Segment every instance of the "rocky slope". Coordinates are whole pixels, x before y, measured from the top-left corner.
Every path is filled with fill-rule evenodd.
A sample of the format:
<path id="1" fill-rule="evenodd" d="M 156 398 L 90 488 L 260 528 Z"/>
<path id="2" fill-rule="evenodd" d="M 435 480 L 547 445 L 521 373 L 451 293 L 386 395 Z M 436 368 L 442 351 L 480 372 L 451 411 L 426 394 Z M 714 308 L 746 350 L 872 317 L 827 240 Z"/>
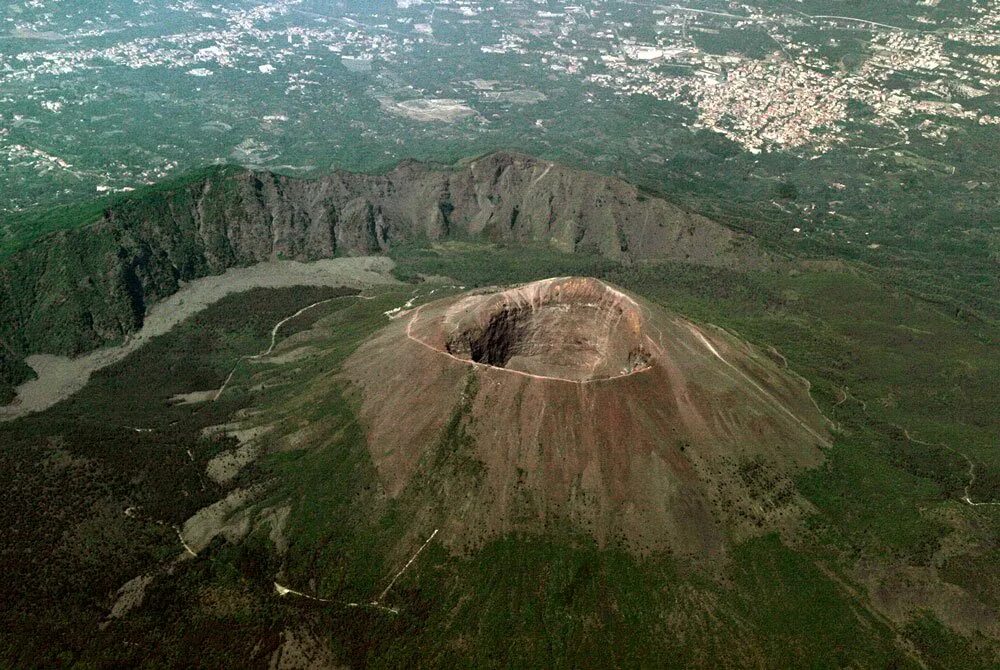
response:
<path id="1" fill-rule="evenodd" d="M 19 362 L 28 353 L 78 354 L 122 337 L 140 327 L 148 306 L 175 292 L 184 281 L 275 258 L 310 260 L 338 255 L 382 253 L 403 242 L 467 237 L 513 243 L 543 243 L 567 252 L 597 253 L 625 262 L 653 259 L 669 259 L 709 265 L 756 266 L 767 260 L 752 240 L 719 224 L 642 193 L 621 180 L 575 170 L 517 154 L 497 153 L 445 169 L 407 161 L 383 176 L 338 172 L 313 181 L 229 168 L 217 170 L 186 185 L 159 189 L 124 199 L 106 210 L 99 221 L 48 236 L 0 262 L 0 385 L 8 387 L 24 375 Z"/>
<path id="2" fill-rule="evenodd" d="M 821 463 L 828 436 L 825 421 L 810 399 L 806 383 L 753 347 L 720 329 L 700 326 L 592 278 L 558 278 L 504 290 L 486 289 L 428 303 L 406 313 L 362 345 L 345 363 L 344 376 L 357 391 L 370 454 L 386 496 L 411 517 L 414 528 L 440 528 L 439 539 L 455 551 L 472 550 L 500 536 L 566 526 L 593 537 L 599 546 L 618 546 L 640 554 L 657 551 L 706 558 L 724 554 L 731 540 L 794 527 L 809 508 L 792 484 L 796 471 Z"/>

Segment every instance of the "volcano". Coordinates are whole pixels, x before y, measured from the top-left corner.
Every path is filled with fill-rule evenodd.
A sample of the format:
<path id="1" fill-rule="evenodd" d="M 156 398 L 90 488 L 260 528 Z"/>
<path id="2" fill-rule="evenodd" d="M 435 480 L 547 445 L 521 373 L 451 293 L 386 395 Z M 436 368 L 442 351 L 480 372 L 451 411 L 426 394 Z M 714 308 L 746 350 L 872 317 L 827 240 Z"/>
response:
<path id="1" fill-rule="evenodd" d="M 415 527 L 440 527 L 440 539 L 454 551 L 469 551 L 501 535 L 562 529 L 590 537 L 600 546 L 615 546 L 640 554 L 659 552 L 699 557 L 723 554 L 731 541 L 763 532 L 793 528 L 808 505 L 794 489 L 793 474 L 821 463 L 828 440 L 826 422 L 809 396 L 808 384 L 769 355 L 720 328 L 698 324 L 593 278 L 553 278 L 513 287 L 481 289 L 423 304 L 400 315 L 363 345 L 345 363 L 343 374 L 356 391 L 368 449 L 386 496 L 408 509 Z"/>

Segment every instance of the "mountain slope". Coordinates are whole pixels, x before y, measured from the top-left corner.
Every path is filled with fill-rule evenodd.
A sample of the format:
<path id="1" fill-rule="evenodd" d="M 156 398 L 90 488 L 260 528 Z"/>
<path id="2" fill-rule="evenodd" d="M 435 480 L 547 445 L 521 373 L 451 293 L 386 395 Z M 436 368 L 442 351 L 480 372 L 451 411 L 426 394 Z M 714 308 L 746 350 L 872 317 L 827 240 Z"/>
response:
<path id="1" fill-rule="evenodd" d="M 514 532 L 540 532 L 554 525 L 568 524 L 603 546 L 617 546 L 642 555 L 655 551 L 704 558 L 724 554 L 730 537 L 746 537 L 792 525 L 808 508 L 792 487 L 790 475 L 819 464 L 829 443 L 824 420 L 809 397 L 806 384 L 759 351 L 721 330 L 705 328 L 591 278 L 561 278 L 539 281 L 506 290 L 487 289 L 429 303 L 395 320 L 345 361 L 345 376 L 361 395 L 359 416 L 367 429 L 368 447 L 386 495 L 412 511 L 413 527 L 442 529 L 438 539 L 454 550 L 469 550 Z"/>
<path id="2" fill-rule="evenodd" d="M 750 238 L 656 198 L 647 197 L 621 180 L 578 171 L 516 154 L 496 153 L 446 170 L 408 161 L 384 176 L 338 172 L 317 180 L 301 180 L 239 169 L 221 169 L 185 185 L 126 198 L 106 210 L 100 221 L 45 237 L 0 262 L 0 358 L 9 385 L 25 375 L 17 362 L 28 353 L 78 354 L 125 336 L 140 327 L 149 305 L 175 292 L 184 281 L 275 258 L 310 260 L 338 255 L 382 253 L 399 243 L 470 237 L 513 243 L 543 243 L 563 251 L 593 253 L 626 262 L 650 259 L 674 259 L 700 264 L 755 267 L 767 262 L 767 257 Z"/>

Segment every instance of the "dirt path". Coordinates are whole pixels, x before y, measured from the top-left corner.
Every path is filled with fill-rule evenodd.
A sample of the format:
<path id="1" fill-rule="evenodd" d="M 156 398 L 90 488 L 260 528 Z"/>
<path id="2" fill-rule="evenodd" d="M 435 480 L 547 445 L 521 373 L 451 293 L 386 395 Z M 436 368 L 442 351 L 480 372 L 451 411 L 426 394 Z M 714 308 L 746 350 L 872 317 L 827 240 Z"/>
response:
<path id="1" fill-rule="evenodd" d="M 912 437 L 907 428 L 895 423 L 890 424 L 902 432 L 907 441 L 926 446 L 943 448 L 961 457 L 967 463 L 969 479 L 964 489 L 961 501 L 971 506 L 1000 506 L 1000 502 L 993 502 L 989 501 L 979 502 L 973 501 L 971 497 L 971 489 L 976 480 L 975 463 L 967 454 L 960 450 L 944 443 L 931 443 Z M 870 416 L 866 402 L 852 394 L 847 386 L 837 390 L 842 397 L 832 406 L 837 407 L 843 404 L 846 400 L 851 399 L 860 404 L 863 412 L 866 416 Z"/>
<path id="2" fill-rule="evenodd" d="M 698 328 L 692 324 L 688 326 L 691 331 L 713 356 L 738 374 L 776 407 L 780 409 L 798 423 L 801 427 L 827 447 L 833 446 L 831 442 L 811 428 L 775 397 L 755 382 L 745 373 L 723 357 Z"/>
<path id="3" fill-rule="evenodd" d="M 292 261 L 274 261 L 243 268 L 234 268 L 221 275 L 210 276 L 188 283 L 176 293 L 153 306 L 148 312 L 142 329 L 132 335 L 120 346 L 104 348 L 77 358 L 41 354 L 28 357 L 27 362 L 36 372 L 38 378 L 17 387 L 17 400 L 10 405 L 0 407 L 0 421 L 12 420 L 31 413 L 44 410 L 69 397 L 84 387 L 92 374 L 125 358 L 154 337 L 165 334 L 182 321 L 229 295 L 257 288 L 283 288 L 305 285 L 366 289 L 374 286 L 398 283 L 391 275 L 393 261 L 384 257 L 356 257 L 320 260 L 313 263 L 300 263 Z"/>
<path id="4" fill-rule="evenodd" d="M 417 550 L 409 560 L 392 578 L 387 586 L 373 604 L 379 604 L 387 595 L 397 580 L 410 566 L 424 549 L 432 541 L 439 531 L 435 529 L 425 542 Z"/>
<path id="5" fill-rule="evenodd" d="M 294 313 L 277 322 L 272 329 L 270 339 L 270 345 L 266 350 L 254 355 L 250 355 L 244 356 L 237 360 L 229 374 L 220 388 L 214 396 L 213 401 L 218 401 L 236 372 L 241 362 L 246 361 L 262 359 L 270 355 L 273 351 L 276 345 L 276 340 L 278 333 L 283 325 L 304 313 L 320 305 L 326 304 L 336 299 L 351 298 L 355 298 L 358 296 L 338 296 L 340 297 L 321 300 L 300 309 Z"/>
<path id="6" fill-rule="evenodd" d="M 344 603 L 344 607 L 352 608 L 359 607 L 369 607 L 395 614 L 399 613 L 398 608 L 386 606 L 382 602 L 398 579 L 413 563 L 439 532 L 436 528 L 427 539 L 416 551 L 402 568 L 393 576 L 388 585 L 377 598 L 369 603 L 350 602 Z M 290 595 L 296 596 L 322 603 L 336 603 L 337 601 L 314 596 L 292 589 L 277 582 L 273 582 L 276 594 L 282 597 Z"/>
<path id="7" fill-rule="evenodd" d="M 975 482 L 976 478 L 974 461 L 963 452 L 946 444 L 941 443 L 937 444 L 929 443 L 912 437 L 907 430 L 897 424 L 893 424 L 896 428 L 901 430 L 908 441 L 927 446 L 944 448 L 962 457 L 968 463 L 968 470 L 969 480 L 964 489 L 964 494 L 961 498 L 961 500 L 971 506 L 1000 506 L 1000 502 L 976 502 L 971 499 L 971 489 Z"/>

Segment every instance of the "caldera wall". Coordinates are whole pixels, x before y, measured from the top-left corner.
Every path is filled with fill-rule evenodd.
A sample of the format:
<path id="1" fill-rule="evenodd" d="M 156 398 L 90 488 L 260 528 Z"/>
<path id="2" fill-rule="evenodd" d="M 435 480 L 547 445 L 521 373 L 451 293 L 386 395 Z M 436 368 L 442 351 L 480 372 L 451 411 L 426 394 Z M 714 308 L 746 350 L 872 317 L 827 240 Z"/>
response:
<path id="1" fill-rule="evenodd" d="M 758 267 L 769 260 L 751 238 L 658 198 L 645 196 L 627 182 L 504 151 L 445 169 L 408 161 L 382 176 L 336 172 L 312 181 L 232 168 L 217 170 L 178 185 L 120 198 L 95 223 L 46 236 L 0 262 L 0 392 L 7 381 L 24 377 L 18 361 L 30 353 L 81 354 L 139 329 L 150 305 L 174 293 L 185 281 L 273 259 L 312 260 L 339 255 L 385 253 L 398 243 L 463 237 L 495 242 L 543 244 L 567 253 L 594 253 L 623 262 L 658 258 L 715 266 Z"/>

